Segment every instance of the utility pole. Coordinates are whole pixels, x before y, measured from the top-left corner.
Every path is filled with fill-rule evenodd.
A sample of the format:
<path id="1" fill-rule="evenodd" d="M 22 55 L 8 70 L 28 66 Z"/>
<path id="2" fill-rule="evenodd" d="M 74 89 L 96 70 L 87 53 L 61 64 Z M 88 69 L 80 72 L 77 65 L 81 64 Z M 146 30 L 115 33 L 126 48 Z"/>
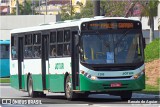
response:
<path id="1" fill-rule="evenodd" d="M 93 0 L 94 9 L 93 10 L 94 16 L 100 16 L 100 0 Z"/>
<path id="2" fill-rule="evenodd" d="M 45 0 L 46 10 L 46 16 L 47 14 L 47 0 Z"/>
<path id="3" fill-rule="evenodd" d="M 41 12 L 40 11 L 41 0 L 39 0 L 39 16 Z"/>
<path id="4" fill-rule="evenodd" d="M 23 3 L 24 9 L 24 13 L 22 14 L 26 15 L 26 0 L 24 0 Z"/>
<path id="5" fill-rule="evenodd" d="M 20 1 L 16 0 L 16 15 L 19 15 L 19 2 Z"/>
<path id="6" fill-rule="evenodd" d="M 72 0 L 70 0 L 70 13 L 72 17 Z"/>

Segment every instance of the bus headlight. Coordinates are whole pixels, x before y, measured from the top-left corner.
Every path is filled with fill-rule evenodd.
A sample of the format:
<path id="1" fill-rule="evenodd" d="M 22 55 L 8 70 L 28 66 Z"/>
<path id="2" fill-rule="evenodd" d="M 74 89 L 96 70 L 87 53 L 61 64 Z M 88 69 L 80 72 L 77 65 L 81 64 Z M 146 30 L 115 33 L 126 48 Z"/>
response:
<path id="1" fill-rule="evenodd" d="M 96 80 L 98 78 L 95 76 L 93 76 L 89 74 L 84 71 L 81 70 L 81 74 L 88 78 L 92 80 Z"/>
<path id="2" fill-rule="evenodd" d="M 138 73 L 133 76 L 135 80 L 136 79 L 139 78 L 143 73 L 144 75 L 145 70 L 146 69 L 142 70 L 142 71 Z"/>
<path id="3" fill-rule="evenodd" d="M 98 78 L 95 76 L 91 76 L 91 80 L 96 80 Z"/>

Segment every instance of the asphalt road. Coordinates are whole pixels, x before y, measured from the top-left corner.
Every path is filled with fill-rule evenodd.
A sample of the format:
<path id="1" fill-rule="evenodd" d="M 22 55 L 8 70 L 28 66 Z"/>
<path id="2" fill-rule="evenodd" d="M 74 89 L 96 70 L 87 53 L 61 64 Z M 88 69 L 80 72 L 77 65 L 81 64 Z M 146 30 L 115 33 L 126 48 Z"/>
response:
<path id="1" fill-rule="evenodd" d="M 111 107 L 108 105 L 115 104 L 113 105 L 120 104 L 132 104 L 130 105 L 137 104 L 154 104 L 154 106 L 158 106 L 156 105 L 160 103 L 160 95 L 144 94 L 133 93 L 132 98 L 131 100 L 127 101 L 121 101 L 120 97 L 118 96 L 113 96 L 105 94 L 95 94 L 89 95 L 89 98 L 85 99 L 78 99 L 74 101 L 70 101 L 66 100 L 63 93 L 48 93 L 46 97 L 44 98 L 30 98 L 28 97 L 28 93 L 26 92 L 19 91 L 15 89 L 10 87 L 11 86 L 3 85 L 5 86 L 0 86 L 0 93 L 1 99 L 0 103 L 2 103 L 2 99 L 10 99 L 10 97 L 12 101 L 15 100 L 33 100 L 40 101 L 40 105 L 42 103 L 44 107 L 45 105 L 46 104 L 50 104 L 51 107 L 51 104 L 61 104 L 66 106 L 67 107 L 83 106 L 84 107 L 86 106 L 105 107 L 107 103 L 107 107 Z M 16 102 L 15 104 L 17 104 Z M 4 104 L 3 106 L 5 106 Z"/>

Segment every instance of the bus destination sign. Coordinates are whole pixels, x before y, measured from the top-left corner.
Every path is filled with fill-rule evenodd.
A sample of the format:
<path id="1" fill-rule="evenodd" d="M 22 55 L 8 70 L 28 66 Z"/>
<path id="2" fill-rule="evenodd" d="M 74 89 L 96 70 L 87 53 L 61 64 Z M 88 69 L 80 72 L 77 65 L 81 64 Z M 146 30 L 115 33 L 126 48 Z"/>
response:
<path id="1" fill-rule="evenodd" d="M 104 29 L 115 29 L 113 28 L 118 29 L 116 28 L 121 29 L 129 29 L 134 27 L 133 23 L 91 23 L 90 22 L 89 27 L 96 27 Z"/>
<path id="2" fill-rule="evenodd" d="M 106 29 L 137 29 L 141 28 L 141 24 L 139 22 L 135 21 L 136 22 L 130 21 L 112 21 L 114 22 L 108 21 L 102 21 L 104 22 L 98 21 L 91 21 L 93 22 L 89 22 L 83 23 L 81 27 L 82 27 L 82 30 L 94 30 L 103 29 L 101 30 Z"/>

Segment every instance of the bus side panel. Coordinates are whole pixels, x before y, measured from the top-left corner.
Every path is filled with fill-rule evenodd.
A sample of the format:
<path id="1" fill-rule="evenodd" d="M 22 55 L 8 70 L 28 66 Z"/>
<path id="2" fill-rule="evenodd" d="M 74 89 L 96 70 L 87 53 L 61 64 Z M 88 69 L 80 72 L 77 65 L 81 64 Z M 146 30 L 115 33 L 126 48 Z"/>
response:
<path id="1" fill-rule="evenodd" d="M 0 77 L 6 77 L 10 76 L 10 65 L 9 67 L 10 63 L 9 65 L 9 59 L 0 59 L 1 60 L 0 63 Z"/>
<path id="2" fill-rule="evenodd" d="M 19 89 L 19 85 L 18 74 L 18 61 L 17 60 L 13 60 L 9 63 L 11 63 L 10 66 L 10 70 L 11 68 L 10 73 L 10 85 L 14 88 Z"/>
<path id="3" fill-rule="evenodd" d="M 43 90 L 42 85 L 42 81 L 41 66 L 41 59 L 24 59 L 24 78 L 23 76 L 24 79 L 25 89 L 27 89 L 27 75 L 30 73 L 32 77 L 33 83 L 33 90 L 36 91 L 42 91 Z"/>
<path id="4" fill-rule="evenodd" d="M 64 74 L 52 74 L 54 75 L 49 75 L 50 81 L 49 80 L 50 86 L 50 90 L 53 92 L 64 92 Z"/>
<path id="5" fill-rule="evenodd" d="M 51 75 L 48 75 L 49 81 L 49 86 L 51 91 L 54 92 L 64 92 L 64 82 L 65 74 L 67 71 L 70 75 L 71 73 L 71 57 L 68 57 L 64 58 L 50 58 L 49 61 L 49 66 L 50 64 L 49 69 L 49 74 Z"/>

